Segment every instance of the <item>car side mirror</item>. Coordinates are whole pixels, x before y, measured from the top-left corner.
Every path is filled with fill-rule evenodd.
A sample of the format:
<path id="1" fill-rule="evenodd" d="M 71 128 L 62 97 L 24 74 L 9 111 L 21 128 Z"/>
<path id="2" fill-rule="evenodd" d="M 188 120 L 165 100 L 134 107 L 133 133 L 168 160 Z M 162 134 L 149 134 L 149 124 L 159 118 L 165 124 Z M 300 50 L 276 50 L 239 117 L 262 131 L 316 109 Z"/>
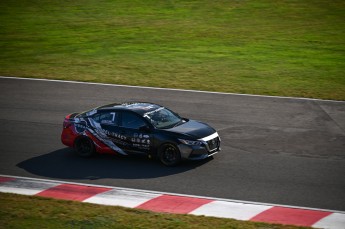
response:
<path id="1" fill-rule="evenodd" d="M 150 130 L 149 126 L 146 125 L 144 126 L 139 127 L 139 131 L 146 132 L 150 132 Z"/>

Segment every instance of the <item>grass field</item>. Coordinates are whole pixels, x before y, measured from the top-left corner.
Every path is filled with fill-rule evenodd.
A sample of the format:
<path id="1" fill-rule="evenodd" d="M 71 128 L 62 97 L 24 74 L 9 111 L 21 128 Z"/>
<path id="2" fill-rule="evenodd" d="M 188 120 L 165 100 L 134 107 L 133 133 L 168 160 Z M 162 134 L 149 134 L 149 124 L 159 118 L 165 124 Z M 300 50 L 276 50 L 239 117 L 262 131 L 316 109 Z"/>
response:
<path id="1" fill-rule="evenodd" d="M 85 229 L 90 228 L 146 228 L 151 229 L 155 228 L 160 229 L 169 228 L 173 229 L 178 228 L 193 228 L 197 229 L 202 228 L 216 228 L 251 229 L 296 229 L 305 227 L 288 226 L 249 222 L 235 220 L 210 217 L 187 215 L 179 215 L 159 213 L 155 213 L 147 211 L 119 207 L 105 206 L 77 202 L 49 199 L 37 197 L 0 193 L 0 228 L 59 228 L 63 229 L 68 228 L 81 228 Z"/>
<path id="2" fill-rule="evenodd" d="M 123 84 L 242 93 L 322 98 L 326 99 L 345 100 L 345 1 L 297 0 L 268 1 L 260 0 L 209 1 L 181 0 L 160 1 L 154 0 L 140 1 L 102 0 L 47 1 L 31 0 L 1 0 L 0 5 L 0 75 L 74 80 Z"/>

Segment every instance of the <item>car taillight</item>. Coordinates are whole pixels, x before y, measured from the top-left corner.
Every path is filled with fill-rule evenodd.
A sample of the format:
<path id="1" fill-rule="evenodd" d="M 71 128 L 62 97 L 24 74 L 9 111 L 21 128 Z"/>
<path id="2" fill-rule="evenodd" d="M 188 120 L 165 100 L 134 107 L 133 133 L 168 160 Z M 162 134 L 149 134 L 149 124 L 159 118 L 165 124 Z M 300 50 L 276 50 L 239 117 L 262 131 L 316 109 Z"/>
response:
<path id="1" fill-rule="evenodd" d="M 71 116 L 74 114 L 70 114 L 66 116 L 63 123 L 63 128 L 67 128 L 71 126 L 72 124 Z"/>
<path id="2" fill-rule="evenodd" d="M 67 116 L 64 121 L 63 124 L 63 128 L 67 128 L 71 126 L 72 124 L 70 120 L 68 118 L 68 116 Z"/>

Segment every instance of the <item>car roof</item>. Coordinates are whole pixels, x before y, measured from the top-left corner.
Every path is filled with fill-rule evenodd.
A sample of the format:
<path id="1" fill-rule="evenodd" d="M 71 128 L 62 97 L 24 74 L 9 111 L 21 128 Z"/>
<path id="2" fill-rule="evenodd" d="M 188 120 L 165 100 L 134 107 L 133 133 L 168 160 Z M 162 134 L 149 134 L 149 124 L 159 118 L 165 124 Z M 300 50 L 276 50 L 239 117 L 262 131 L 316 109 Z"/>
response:
<path id="1" fill-rule="evenodd" d="M 141 115 L 142 116 L 146 113 L 156 110 L 162 107 L 161 105 L 145 102 L 127 102 L 125 103 L 115 103 L 104 105 L 100 107 L 97 108 L 97 110 L 129 110 L 137 113 Z"/>

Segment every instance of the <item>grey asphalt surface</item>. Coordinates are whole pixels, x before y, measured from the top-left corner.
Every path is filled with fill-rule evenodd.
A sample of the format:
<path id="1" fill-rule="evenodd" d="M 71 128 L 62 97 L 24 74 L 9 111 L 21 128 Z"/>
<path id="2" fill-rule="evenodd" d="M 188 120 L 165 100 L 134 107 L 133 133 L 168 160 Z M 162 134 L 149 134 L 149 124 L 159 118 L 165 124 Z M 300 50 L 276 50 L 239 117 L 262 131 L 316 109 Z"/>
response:
<path id="1" fill-rule="evenodd" d="M 345 102 L 339 102 L 283 98 L 246 96 L 226 94 L 219 94 L 96 85 L 0 78 L 0 174 L 50 179 L 160 191 L 277 204 L 345 211 Z M 64 116 L 75 111 L 81 111 L 107 103 L 136 100 L 154 102 L 168 107 L 177 112 L 182 116 L 206 122 L 217 129 L 222 139 L 222 151 L 211 160 L 184 163 L 180 166 L 172 168 L 165 167 L 156 161 L 143 158 L 126 158 L 107 155 L 100 155 L 91 159 L 78 158 L 71 149 L 65 147 L 59 140 Z"/>

